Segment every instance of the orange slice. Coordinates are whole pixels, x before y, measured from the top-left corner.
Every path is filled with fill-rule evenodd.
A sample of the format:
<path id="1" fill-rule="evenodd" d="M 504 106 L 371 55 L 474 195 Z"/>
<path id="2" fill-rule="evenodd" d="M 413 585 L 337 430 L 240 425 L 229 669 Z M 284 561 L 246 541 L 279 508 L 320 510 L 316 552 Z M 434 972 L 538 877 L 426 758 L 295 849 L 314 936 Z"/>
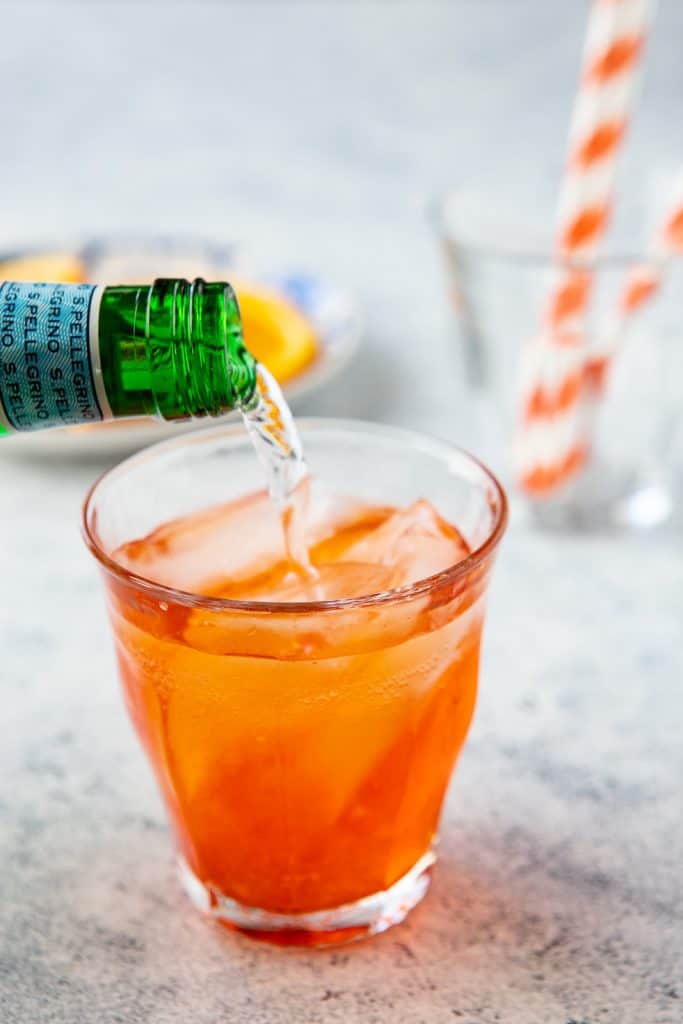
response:
<path id="1" fill-rule="evenodd" d="M 254 285 L 233 282 L 239 300 L 246 346 L 258 361 L 263 363 L 281 383 L 293 377 L 312 361 L 317 351 L 317 339 L 310 321 L 287 299 L 277 292 Z"/>
<path id="2" fill-rule="evenodd" d="M 80 283 L 86 279 L 86 271 L 81 261 L 74 254 L 63 251 L 30 254 L 14 258 L 0 263 L 0 281 L 49 282 Z"/>

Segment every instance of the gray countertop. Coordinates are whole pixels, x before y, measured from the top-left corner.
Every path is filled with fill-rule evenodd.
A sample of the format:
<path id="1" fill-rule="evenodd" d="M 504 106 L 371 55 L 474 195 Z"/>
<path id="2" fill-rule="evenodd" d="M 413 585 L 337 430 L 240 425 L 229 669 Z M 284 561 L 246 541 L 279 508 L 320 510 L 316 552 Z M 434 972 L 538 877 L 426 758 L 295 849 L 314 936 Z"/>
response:
<path id="1" fill-rule="evenodd" d="M 395 1024 L 673 1024 L 683 1019 L 683 767 L 682 546 L 673 529 L 649 537 L 548 535 L 512 524 L 494 577 L 477 716 L 445 808 L 439 862 L 428 897 L 406 923 L 371 941 L 329 952 L 282 951 L 222 932 L 192 912 L 175 878 L 160 801 L 122 708 L 98 580 L 78 535 L 79 502 L 103 463 L 31 458 L 6 444 L 1 459 L 0 640 L 3 705 L 0 751 L 0 1018 L 4 1024 L 161 1024 L 391 1022 Z M 455 1 L 442 4 L 5 4 L 0 11 L 4 140 L 0 170 L 0 245 L 129 229 L 246 237 L 256 252 L 278 261 L 310 262 L 355 289 L 367 313 L 367 343 L 354 368 L 304 404 L 302 411 L 383 419 L 462 439 L 467 433 L 453 376 L 426 368 L 448 364 L 451 342 L 441 271 L 423 212 L 429 196 L 454 178 L 496 173 L 519 180 L 531 160 L 549 182 L 557 176 L 586 7 L 526 0 Z M 682 10 L 674 0 L 662 0 L 641 112 L 624 171 L 628 182 L 670 167 L 683 155 L 680 127 Z"/>

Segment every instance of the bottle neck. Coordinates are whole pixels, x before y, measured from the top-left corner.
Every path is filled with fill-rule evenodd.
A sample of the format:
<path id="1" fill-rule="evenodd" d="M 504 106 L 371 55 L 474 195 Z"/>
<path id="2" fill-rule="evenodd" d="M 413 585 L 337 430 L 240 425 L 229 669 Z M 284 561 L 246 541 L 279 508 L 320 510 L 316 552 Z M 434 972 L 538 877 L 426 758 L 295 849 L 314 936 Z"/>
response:
<path id="1" fill-rule="evenodd" d="M 239 308 L 233 289 L 226 283 L 207 283 L 202 280 L 158 279 L 150 286 L 117 286 L 104 288 L 99 309 L 99 353 L 104 389 L 113 417 L 155 415 L 167 420 L 220 415 L 251 402 L 256 389 L 256 364 L 244 346 Z"/>

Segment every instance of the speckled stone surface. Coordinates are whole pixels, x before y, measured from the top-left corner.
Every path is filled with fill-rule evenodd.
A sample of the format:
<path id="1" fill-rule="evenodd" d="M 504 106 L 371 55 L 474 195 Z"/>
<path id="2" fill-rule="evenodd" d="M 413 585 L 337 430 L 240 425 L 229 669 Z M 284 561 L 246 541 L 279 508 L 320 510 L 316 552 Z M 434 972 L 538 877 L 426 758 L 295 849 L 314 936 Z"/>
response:
<path id="1" fill-rule="evenodd" d="M 79 501 L 102 465 L 18 456 L 0 452 L 0 686 L 0 1019 L 3 1024 L 385 1024 L 676 1024 L 683 1019 L 683 655 L 683 545 L 673 529 L 645 538 L 552 536 L 512 524 L 494 577 L 478 712 L 445 809 L 440 861 L 428 897 L 405 924 L 374 940 L 332 952 L 282 951 L 225 933 L 192 912 L 176 880 L 160 802 L 121 705 L 98 579 L 78 536 Z M 424 214 L 425 199 L 448 180 L 493 164 L 509 177 L 523 175 L 530 150 L 549 177 L 557 173 L 585 6 L 453 0 L 452 4 L 3 4 L 0 93 L 16 105 L 5 117 L 0 180 L 0 243 L 129 228 L 245 235 L 275 259 L 311 260 L 355 289 L 368 312 L 368 338 L 356 369 L 306 403 L 305 412 L 373 417 L 465 439 L 454 373 L 414 372 L 416 336 L 424 359 L 449 367 L 451 341 L 440 272 Z M 663 0 L 646 98 L 626 176 L 680 159 L 681 8 Z"/>

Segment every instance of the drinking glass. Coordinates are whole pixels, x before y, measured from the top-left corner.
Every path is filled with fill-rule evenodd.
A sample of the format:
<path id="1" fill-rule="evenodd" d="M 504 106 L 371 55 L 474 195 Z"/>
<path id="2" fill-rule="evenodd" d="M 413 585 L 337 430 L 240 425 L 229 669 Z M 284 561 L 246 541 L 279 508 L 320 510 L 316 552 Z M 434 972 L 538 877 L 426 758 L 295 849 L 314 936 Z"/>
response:
<path id="1" fill-rule="evenodd" d="M 680 296 L 683 285 L 683 260 L 670 260 L 661 292 L 630 318 L 599 404 L 588 462 L 572 482 L 549 497 L 533 498 L 516 490 L 512 469 L 512 450 L 519 412 L 521 350 L 538 334 L 549 285 L 558 268 L 551 237 L 552 216 L 541 216 L 546 206 L 540 197 L 535 208 L 527 192 L 516 206 L 505 192 L 484 187 L 455 189 L 435 204 L 435 223 L 445 256 L 451 303 L 454 311 L 468 406 L 462 419 L 468 426 L 467 443 L 475 447 L 509 487 L 515 508 L 522 506 L 538 524 L 574 528 L 647 527 L 667 520 L 673 508 L 683 376 L 683 332 Z M 608 252 L 591 261 L 573 263 L 589 271 L 594 284 L 586 331 L 589 343 L 611 329 L 629 268 L 652 260 L 643 251 Z"/>
<path id="2" fill-rule="evenodd" d="M 173 520 L 217 507 L 263 488 L 260 468 L 241 426 L 220 427 L 156 445 L 107 472 L 91 490 L 84 507 L 84 537 L 103 575 L 126 705 L 161 789 L 175 843 L 182 882 L 194 905 L 226 925 L 281 943 L 325 944 L 379 932 L 402 919 L 426 891 L 442 802 L 453 765 L 465 739 L 474 707 L 485 598 L 494 556 L 506 524 L 506 499 L 498 482 L 482 464 L 453 446 L 403 430 L 358 422 L 301 420 L 302 440 L 317 481 L 330 492 L 371 503 L 401 507 L 426 497 L 466 540 L 471 554 L 437 574 L 401 588 L 364 597 L 293 603 L 220 599 L 182 591 L 133 574 L 116 554 L 118 549 Z M 225 544 L 243 545 L 244 536 L 227 536 Z"/>

